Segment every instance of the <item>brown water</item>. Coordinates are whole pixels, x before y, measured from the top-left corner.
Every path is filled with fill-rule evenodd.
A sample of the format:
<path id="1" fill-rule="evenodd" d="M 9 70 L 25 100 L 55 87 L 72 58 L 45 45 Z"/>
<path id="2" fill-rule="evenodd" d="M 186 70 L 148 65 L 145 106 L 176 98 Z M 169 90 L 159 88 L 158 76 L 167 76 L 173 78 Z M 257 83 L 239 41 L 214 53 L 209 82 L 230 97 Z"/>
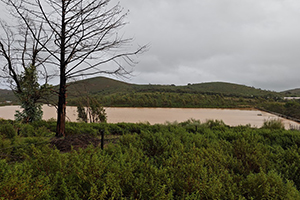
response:
<path id="1" fill-rule="evenodd" d="M 142 122 L 148 122 L 151 124 L 170 122 L 174 122 L 175 121 L 180 122 L 185 121 L 192 118 L 204 122 L 211 119 L 223 120 L 225 124 L 232 126 L 245 125 L 250 124 L 254 127 L 261 127 L 265 120 L 278 119 L 282 120 L 286 128 L 289 129 L 291 125 L 299 127 L 300 124 L 293 121 L 278 117 L 269 113 L 264 112 L 257 110 L 223 109 L 216 109 L 194 108 L 128 108 L 106 107 L 106 111 L 108 118 L 108 123 L 129 122 L 133 123 Z M 20 106 L 5 106 L 0 108 L 0 118 L 9 119 L 14 119 L 14 115 L 16 110 L 20 110 Z M 47 120 L 51 118 L 56 118 L 56 112 L 55 108 L 44 105 L 43 108 L 44 116 L 43 114 L 43 119 Z M 76 107 L 67 107 L 67 121 L 77 121 L 77 114 Z"/>

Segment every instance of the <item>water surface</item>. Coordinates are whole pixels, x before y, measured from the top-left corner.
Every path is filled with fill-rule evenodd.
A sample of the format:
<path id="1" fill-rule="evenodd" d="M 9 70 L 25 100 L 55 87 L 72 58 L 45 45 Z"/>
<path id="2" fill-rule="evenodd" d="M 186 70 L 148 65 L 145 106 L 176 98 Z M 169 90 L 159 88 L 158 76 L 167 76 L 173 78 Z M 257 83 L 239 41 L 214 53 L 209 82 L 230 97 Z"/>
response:
<path id="1" fill-rule="evenodd" d="M 290 129 L 290 125 L 296 126 L 300 126 L 300 124 L 290 120 L 285 119 L 269 113 L 258 110 L 242 109 L 224 109 L 190 108 L 131 108 L 109 107 L 105 107 L 108 118 L 108 123 L 129 122 L 133 123 L 144 122 L 148 122 L 151 124 L 170 122 L 174 122 L 175 121 L 180 122 L 185 121 L 192 118 L 204 122 L 211 119 L 218 120 L 223 120 L 225 124 L 232 126 L 245 125 L 250 124 L 254 127 L 261 127 L 266 120 L 279 119 L 284 123 L 286 129 Z M 21 110 L 19 106 L 4 106 L 0 108 L 0 118 L 9 119 L 14 119 L 14 115 L 16 110 Z M 43 108 L 43 119 L 47 120 L 51 118 L 57 119 L 56 112 L 55 108 L 44 105 Z M 77 121 L 77 111 L 76 107 L 72 107 L 68 106 L 67 109 L 67 121 Z"/>

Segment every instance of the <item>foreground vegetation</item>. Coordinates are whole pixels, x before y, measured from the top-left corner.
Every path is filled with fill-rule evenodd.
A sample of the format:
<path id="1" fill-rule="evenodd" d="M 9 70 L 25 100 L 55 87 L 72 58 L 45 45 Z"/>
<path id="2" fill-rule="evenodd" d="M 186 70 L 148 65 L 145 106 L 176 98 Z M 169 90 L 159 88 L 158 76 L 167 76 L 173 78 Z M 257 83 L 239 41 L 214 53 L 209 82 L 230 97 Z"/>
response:
<path id="1" fill-rule="evenodd" d="M 43 121 L 25 125 L 3 120 L 0 124 L 1 141 L 0 180 L 0 199 L 7 199 L 300 199 L 300 193 L 300 132 L 284 130 L 279 121 L 266 122 L 262 128 L 252 128 L 248 126 L 229 127 L 220 121 L 210 121 L 203 123 L 193 120 L 181 123 L 168 123 L 164 125 L 132 124 L 123 123 L 115 124 L 101 124 L 67 123 L 67 134 L 87 134 L 97 136 L 100 130 L 105 130 L 106 135 L 121 135 L 119 141 L 115 144 L 111 144 L 102 150 L 98 147 L 91 146 L 86 149 L 74 150 L 67 153 L 62 153 L 46 144 L 53 135 L 56 123 Z M 15 131 L 19 127 L 19 136 Z"/>

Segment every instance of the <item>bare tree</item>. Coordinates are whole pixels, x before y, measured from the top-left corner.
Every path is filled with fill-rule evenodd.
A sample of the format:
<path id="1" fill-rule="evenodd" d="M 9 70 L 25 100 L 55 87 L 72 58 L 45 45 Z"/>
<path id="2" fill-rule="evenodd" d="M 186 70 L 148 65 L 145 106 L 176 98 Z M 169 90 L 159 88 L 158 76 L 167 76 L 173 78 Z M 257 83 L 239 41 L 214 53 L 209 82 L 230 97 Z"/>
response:
<path id="1" fill-rule="evenodd" d="M 13 8 L 15 15 L 22 18 L 23 22 L 29 29 L 34 38 L 47 52 L 51 56 L 52 64 L 58 68 L 60 80 L 59 90 L 57 126 L 56 137 L 65 136 L 66 99 L 67 95 L 67 79 L 74 78 L 80 76 L 89 76 L 102 73 L 122 75 L 130 73 L 125 67 L 126 65 L 133 66 L 135 63 L 132 57 L 142 52 L 146 47 L 144 46 L 138 47 L 134 50 L 128 52 L 128 48 L 133 39 L 131 38 L 124 38 L 118 34 L 119 29 L 125 25 L 124 19 L 127 14 L 119 4 L 110 7 L 110 0 L 1 0 Z M 42 41 L 37 34 L 31 27 L 31 20 L 36 24 L 42 24 L 43 34 Z"/>
<path id="2" fill-rule="evenodd" d="M 40 55 L 43 49 L 41 45 L 34 39 L 28 27 L 21 23 L 17 22 L 14 26 L 10 26 L 3 21 L 0 21 L 0 25 L 2 32 L 0 39 L 0 57 L 2 66 L 0 68 L 0 77 L 7 81 L 13 91 L 20 101 L 24 109 L 22 113 L 19 111 L 19 119 L 25 122 L 30 122 L 41 118 L 42 114 L 41 107 L 37 104 L 45 94 L 48 88 L 48 84 L 49 75 L 48 75 L 44 65 L 47 60 L 47 57 L 42 58 Z M 30 23 L 30 28 L 41 41 L 42 31 L 43 33 L 42 26 L 36 26 L 32 23 Z M 45 44 L 48 42 L 44 40 Z"/>

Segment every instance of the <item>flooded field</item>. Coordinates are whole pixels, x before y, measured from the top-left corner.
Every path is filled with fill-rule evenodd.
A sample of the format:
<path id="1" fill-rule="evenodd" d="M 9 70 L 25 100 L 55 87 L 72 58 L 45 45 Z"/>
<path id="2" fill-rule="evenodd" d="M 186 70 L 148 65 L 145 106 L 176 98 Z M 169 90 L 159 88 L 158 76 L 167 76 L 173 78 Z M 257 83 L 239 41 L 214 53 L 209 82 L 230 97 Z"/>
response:
<path id="1" fill-rule="evenodd" d="M 211 119 L 223 120 L 225 124 L 232 126 L 245 125 L 250 124 L 254 127 L 261 127 L 265 120 L 278 119 L 282 120 L 284 124 L 286 129 L 289 129 L 291 125 L 299 128 L 300 124 L 296 122 L 282 118 L 272 114 L 258 110 L 236 109 L 216 109 L 194 108 L 128 108 L 110 107 L 106 107 L 106 111 L 108 118 L 108 123 L 129 122 L 135 123 L 140 122 L 148 122 L 151 124 L 170 122 L 174 122 L 175 121 L 180 122 L 185 121 L 192 118 L 204 122 Z M 0 108 L 0 118 L 9 119 L 14 119 L 14 115 L 16 110 L 20 110 L 20 106 L 5 106 Z M 55 108 L 44 105 L 43 109 L 44 114 L 42 118 L 46 120 L 52 118 L 56 119 L 56 112 Z M 77 111 L 76 107 L 67 107 L 67 121 L 77 121 Z"/>

